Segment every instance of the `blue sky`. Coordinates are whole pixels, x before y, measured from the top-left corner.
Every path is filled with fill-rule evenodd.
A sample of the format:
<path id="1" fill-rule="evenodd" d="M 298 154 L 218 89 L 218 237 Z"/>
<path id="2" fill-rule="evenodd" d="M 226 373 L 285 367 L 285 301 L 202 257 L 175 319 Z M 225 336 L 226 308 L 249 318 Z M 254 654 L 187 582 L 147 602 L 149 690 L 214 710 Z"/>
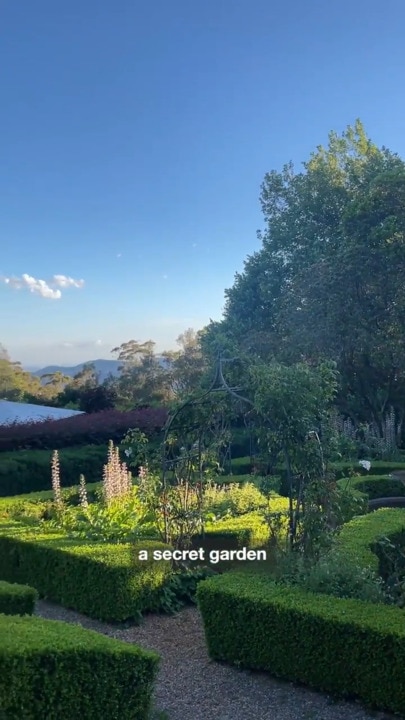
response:
<path id="1" fill-rule="evenodd" d="M 196 329 L 221 316 L 226 289 L 248 254 L 259 248 L 255 232 L 263 225 L 258 201 L 263 174 L 291 160 L 299 166 L 317 145 L 326 142 L 329 130 L 342 131 L 359 116 L 373 140 L 405 156 L 403 77 L 405 73 L 404 0 L 342 0 L 338 4 L 315 0 L 212 0 L 98 1 L 7 0 L 0 5 L 0 75 L 2 156 L 0 170 L 0 236 L 0 340 L 15 359 L 31 365 L 69 364 L 111 355 L 111 347 L 131 339 L 156 341 L 158 350 L 174 348 L 176 337 L 189 326 Z M 78 288 L 65 278 L 85 282 Z"/>

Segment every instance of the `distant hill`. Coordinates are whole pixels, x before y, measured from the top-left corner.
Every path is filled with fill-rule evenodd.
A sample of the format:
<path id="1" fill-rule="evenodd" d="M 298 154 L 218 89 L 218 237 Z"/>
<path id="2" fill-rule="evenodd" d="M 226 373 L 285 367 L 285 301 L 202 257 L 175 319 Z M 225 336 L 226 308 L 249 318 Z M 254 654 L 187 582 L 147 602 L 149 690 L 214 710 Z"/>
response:
<path id="1" fill-rule="evenodd" d="M 97 373 L 98 373 L 100 382 L 104 381 L 110 373 L 114 376 L 120 375 L 118 369 L 122 363 L 117 360 L 98 359 L 100 360 L 88 361 L 72 367 L 53 365 L 42 368 L 35 371 L 32 374 L 39 377 L 45 374 L 49 374 L 57 372 L 61 372 L 67 376 L 72 377 L 82 370 L 85 365 L 90 363 L 94 365 Z"/>
<path id="2" fill-rule="evenodd" d="M 93 364 L 99 376 L 99 381 L 102 382 L 111 374 L 115 377 L 120 374 L 118 369 L 122 363 L 117 360 L 98 359 L 100 360 L 87 361 L 72 367 L 52 365 L 34 371 L 32 374 L 39 377 L 46 374 L 50 374 L 60 372 L 69 377 L 73 377 L 83 369 L 84 365 L 89 364 Z M 166 365 L 166 361 L 162 358 L 160 358 L 161 365 Z"/>

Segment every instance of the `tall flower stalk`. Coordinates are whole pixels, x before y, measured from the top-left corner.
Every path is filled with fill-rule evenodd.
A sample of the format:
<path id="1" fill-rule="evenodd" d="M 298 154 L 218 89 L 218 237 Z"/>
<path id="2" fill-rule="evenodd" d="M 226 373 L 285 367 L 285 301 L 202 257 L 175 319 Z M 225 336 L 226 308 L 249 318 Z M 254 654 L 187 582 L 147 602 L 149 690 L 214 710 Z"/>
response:
<path id="1" fill-rule="evenodd" d="M 61 508 L 63 505 L 63 501 L 61 488 L 60 477 L 60 465 L 58 451 L 54 450 L 52 457 L 51 466 L 52 484 L 52 488 L 53 492 L 54 500 L 57 506 Z"/>
<path id="2" fill-rule="evenodd" d="M 104 502 L 108 505 L 114 500 L 125 496 L 129 493 L 132 487 L 132 475 L 128 470 L 127 463 L 121 463 L 119 453 L 119 448 L 114 446 L 113 440 L 109 444 L 107 464 L 104 465 L 103 474 L 103 486 L 102 486 Z"/>
<path id="3" fill-rule="evenodd" d="M 87 490 L 86 486 L 85 477 L 82 473 L 80 476 L 79 487 L 79 494 L 80 504 L 83 508 L 87 508 L 88 506 Z"/>

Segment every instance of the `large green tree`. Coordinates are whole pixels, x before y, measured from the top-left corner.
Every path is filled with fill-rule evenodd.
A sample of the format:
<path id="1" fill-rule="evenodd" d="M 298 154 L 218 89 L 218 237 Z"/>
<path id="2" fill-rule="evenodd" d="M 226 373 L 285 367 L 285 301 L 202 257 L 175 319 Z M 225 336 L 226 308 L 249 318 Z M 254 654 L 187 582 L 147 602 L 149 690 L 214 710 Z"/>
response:
<path id="1" fill-rule="evenodd" d="M 226 305 L 223 323 L 207 329 L 208 335 L 226 334 L 243 350 L 267 358 L 274 357 L 282 361 L 318 363 L 322 359 L 336 360 L 341 380 L 338 402 L 342 411 L 359 419 L 375 421 L 380 427 L 384 413 L 391 404 L 402 419 L 405 396 L 405 286 L 402 280 L 405 261 L 405 162 L 385 148 L 380 149 L 368 138 L 361 123 L 357 122 L 340 136 L 331 132 L 327 148 L 319 146 L 298 174 L 290 163 L 280 172 L 272 171 L 266 175 L 261 190 L 261 202 L 266 225 L 260 236 L 262 248 L 246 260 L 243 273 L 237 274 L 233 287 L 226 291 Z"/>
<path id="2" fill-rule="evenodd" d="M 12 361 L 5 347 L 0 344 L 0 400 L 16 401 L 18 402 L 22 401 L 31 402 L 33 398 L 40 400 L 42 392 L 40 379 L 23 370 L 19 362 Z"/>
<path id="3" fill-rule="evenodd" d="M 117 355 L 120 362 L 120 374 L 115 386 L 119 405 L 124 409 L 148 406 L 160 405 L 168 401 L 171 397 L 169 376 L 161 360 L 154 352 L 155 343 L 150 340 L 142 344 L 135 340 L 131 340 L 113 349 L 112 352 Z"/>
<path id="4" fill-rule="evenodd" d="M 167 363 L 167 372 L 170 379 L 170 385 L 173 396 L 177 398 L 181 398 L 190 394 L 198 389 L 204 375 L 207 371 L 207 360 L 202 350 L 200 333 L 188 327 L 177 339 L 179 350 L 163 352 L 163 357 Z"/>

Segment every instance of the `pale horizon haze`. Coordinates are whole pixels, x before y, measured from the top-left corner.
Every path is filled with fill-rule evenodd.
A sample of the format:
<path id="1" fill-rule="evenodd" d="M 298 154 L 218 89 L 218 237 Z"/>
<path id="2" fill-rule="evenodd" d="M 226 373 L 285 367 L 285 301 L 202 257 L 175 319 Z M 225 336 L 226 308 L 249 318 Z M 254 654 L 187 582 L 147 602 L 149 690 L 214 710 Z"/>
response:
<path id="1" fill-rule="evenodd" d="M 178 335 L 191 326 L 197 331 L 212 319 L 220 320 L 224 305 L 224 289 L 231 286 L 247 255 L 259 249 L 256 231 L 263 228 L 259 199 L 264 174 L 292 160 L 298 170 L 318 144 L 326 144 L 331 129 L 341 133 L 359 117 L 373 141 L 405 155 L 403 78 L 405 69 L 404 0 L 343 0 L 339 3 L 295 0 L 206 0 L 205 4 L 182 0 L 146 2 L 93 0 L 56 3 L 52 0 L 9 0 L 0 6 L 0 74 L 2 154 L 0 177 L 0 342 L 23 366 L 73 365 L 96 358 L 114 359 L 110 349 L 131 339 L 156 341 L 156 352 L 175 348 Z"/>

